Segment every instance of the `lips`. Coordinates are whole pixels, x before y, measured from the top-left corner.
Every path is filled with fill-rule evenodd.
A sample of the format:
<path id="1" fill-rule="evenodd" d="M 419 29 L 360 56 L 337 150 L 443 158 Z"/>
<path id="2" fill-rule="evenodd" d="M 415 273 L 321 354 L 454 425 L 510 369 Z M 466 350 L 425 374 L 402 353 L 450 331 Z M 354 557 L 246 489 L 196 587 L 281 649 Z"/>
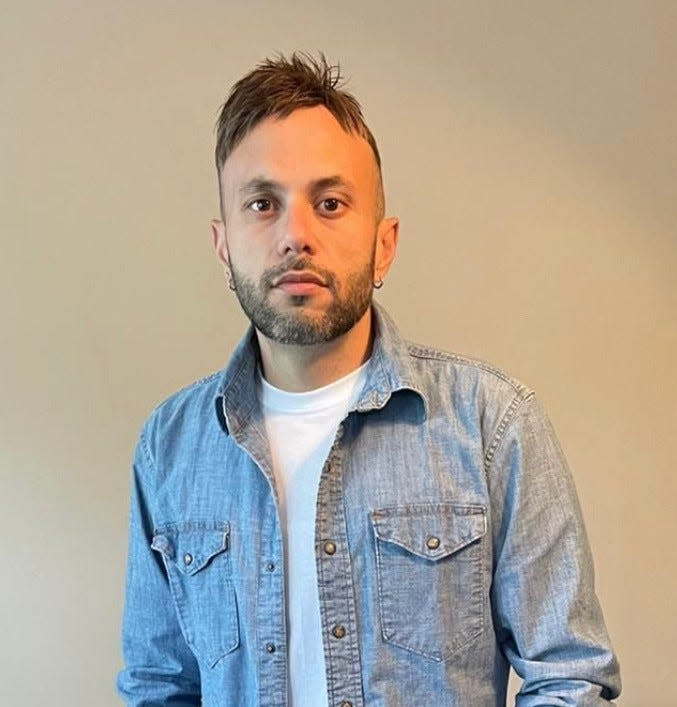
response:
<path id="1" fill-rule="evenodd" d="M 319 293 L 325 290 L 327 286 L 326 281 L 316 273 L 308 270 L 289 270 L 273 280 L 272 287 L 276 290 L 292 297 L 309 297 Z"/>
<path id="2" fill-rule="evenodd" d="M 325 282 L 316 274 L 310 271 L 288 271 L 282 275 L 273 282 L 273 286 L 276 287 L 286 284 L 308 284 L 312 285 L 325 286 Z"/>

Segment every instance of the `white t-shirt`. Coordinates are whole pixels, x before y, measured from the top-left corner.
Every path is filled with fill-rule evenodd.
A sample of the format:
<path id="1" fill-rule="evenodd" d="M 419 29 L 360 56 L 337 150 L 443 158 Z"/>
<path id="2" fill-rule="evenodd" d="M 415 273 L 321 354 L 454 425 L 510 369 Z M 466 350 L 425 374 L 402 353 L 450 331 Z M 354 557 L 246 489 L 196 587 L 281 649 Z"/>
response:
<path id="1" fill-rule="evenodd" d="M 315 525 L 317 493 L 321 472 L 335 438 L 338 425 L 358 399 L 366 379 L 366 363 L 349 375 L 324 387 L 304 393 L 292 393 L 273 387 L 260 376 L 259 392 L 271 454 L 274 474 L 278 491 L 286 559 L 289 655 L 290 705 L 297 707 L 322 707 L 328 704 L 315 558 Z"/>

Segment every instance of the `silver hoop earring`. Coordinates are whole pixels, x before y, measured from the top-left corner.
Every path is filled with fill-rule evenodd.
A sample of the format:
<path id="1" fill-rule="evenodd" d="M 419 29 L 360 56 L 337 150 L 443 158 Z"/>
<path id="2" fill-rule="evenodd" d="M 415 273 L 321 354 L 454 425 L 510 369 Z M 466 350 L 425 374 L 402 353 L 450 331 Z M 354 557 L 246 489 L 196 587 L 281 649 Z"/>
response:
<path id="1" fill-rule="evenodd" d="M 382 279 L 379 279 L 373 282 L 373 286 L 375 289 L 379 289 L 383 286 L 384 282 Z"/>

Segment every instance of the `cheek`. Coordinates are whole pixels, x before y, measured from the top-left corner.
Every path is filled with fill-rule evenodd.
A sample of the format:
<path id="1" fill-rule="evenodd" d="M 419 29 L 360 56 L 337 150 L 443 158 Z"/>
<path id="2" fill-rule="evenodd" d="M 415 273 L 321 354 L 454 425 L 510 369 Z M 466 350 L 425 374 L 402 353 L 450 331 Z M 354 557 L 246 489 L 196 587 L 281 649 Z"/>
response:
<path id="1" fill-rule="evenodd" d="M 364 221 L 361 225 L 361 229 L 355 231 L 354 236 L 348 244 L 342 250 L 340 255 L 345 266 L 345 270 L 357 273 L 361 273 L 373 264 L 377 246 L 375 233 L 373 223 Z"/>
<path id="2" fill-rule="evenodd" d="M 231 268 L 235 270 L 240 276 L 258 284 L 265 271 L 270 268 L 272 264 L 266 257 L 266 253 L 250 244 L 246 244 L 238 243 L 237 245 L 233 244 L 230 250 L 230 258 Z"/>
<path id="3" fill-rule="evenodd" d="M 237 258 L 243 262 L 260 263 L 268 262 L 274 254 L 275 234 L 272 224 L 262 223 L 247 223 L 234 218 L 232 223 L 228 223 L 226 227 L 226 238 L 229 250 L 233 258 Z"/>

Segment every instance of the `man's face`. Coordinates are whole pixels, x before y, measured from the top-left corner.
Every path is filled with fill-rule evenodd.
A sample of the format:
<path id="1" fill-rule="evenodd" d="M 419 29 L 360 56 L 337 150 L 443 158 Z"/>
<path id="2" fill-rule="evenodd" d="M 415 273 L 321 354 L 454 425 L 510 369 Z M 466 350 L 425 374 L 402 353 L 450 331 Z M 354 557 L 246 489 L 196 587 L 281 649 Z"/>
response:
<path id="1" fill-rule="evenodd" d="M 259 123 L 229 155 L 221 174 L 224 221 L 213 221 L 214 244 L 220 259 L 230 272 L 242 308 L 259 332 L 275 342 L 307 345 L 328 342 L 348 332 L 366 314 L 371 301 L 373 280 L 384 277 L 395 251 L 397 223 L 394 219 L 379 220 L 378 205 L 380 178 L 372 150 L 363 138 L 345 132 L 328 110 L 321 106 L 295 111 L 284 119 L 270 118 Z"/>

